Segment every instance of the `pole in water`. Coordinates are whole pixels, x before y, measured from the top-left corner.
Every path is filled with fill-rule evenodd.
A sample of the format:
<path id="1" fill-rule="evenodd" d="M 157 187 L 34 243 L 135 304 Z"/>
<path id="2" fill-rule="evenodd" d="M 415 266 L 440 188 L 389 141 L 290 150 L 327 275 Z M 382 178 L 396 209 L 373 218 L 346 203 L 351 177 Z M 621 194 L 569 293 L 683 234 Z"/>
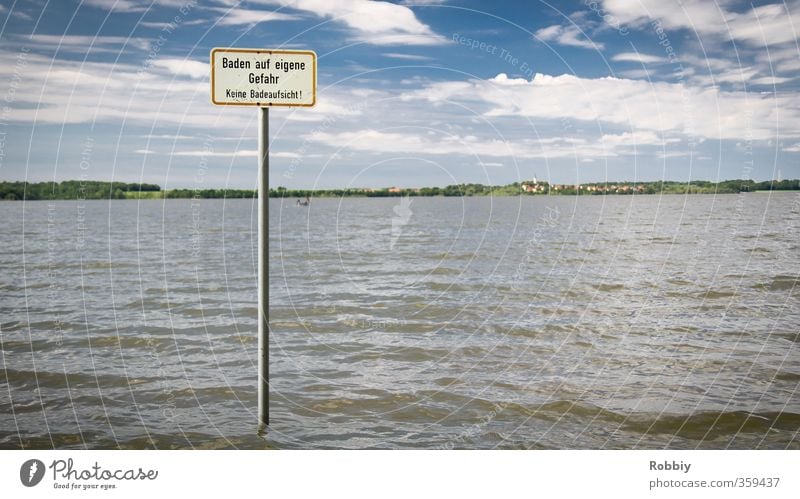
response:
<path id="1" fill-rule="evenodd" d="M 269 272 L 268 268 L 269 256 L 269 136 L 268 129 L 269 107 L 259 107 L 259 158 L 258 191 L 258 346 L 258 417 L 259 431 L 264 431 L 269 423 L 269 312 Z"/>
<path id="2" fill-rule="evenodd" d="M 258 224 L 258 270 L 258 430 L 261 434 L 269 424 L 269 267 L 269 139 L 268 128 L 269 106 L 296 107 L 314 107 L 317 99 L 317 54 L 310 50 L 263 49 L 227 47 L 216 47 L 210 51 L 210 95 L 212 104 L 223 106 L 256 106 L 259 114 Z M 273 55 L 295 68 L 291 78 L 280 78 L 289 68 L 272 68 L 279 74 L 273 75 L 273 70 L 269 69 L 269 59 Z M 264 75 L 269 75 L 270 82 L 266 83 L 267 76 L 254 81 L 250 72 L 250 64 L 257 67 L 261 64 L 266 66 Z M 270 96 L 265 96 L 263 84 L 269 84 Z M 228 64 L 228 59 L 242 62 L 242 64 Z"/>

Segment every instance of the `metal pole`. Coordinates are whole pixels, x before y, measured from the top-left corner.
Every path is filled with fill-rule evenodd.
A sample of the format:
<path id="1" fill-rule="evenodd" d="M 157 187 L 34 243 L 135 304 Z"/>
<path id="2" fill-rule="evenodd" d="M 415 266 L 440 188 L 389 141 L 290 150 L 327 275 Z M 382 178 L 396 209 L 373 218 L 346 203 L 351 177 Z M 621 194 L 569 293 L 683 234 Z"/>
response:
<path id="1" fill-rule="evenodd" d="M 258 329 L 258 372 L 259 376 L 258 393 L 258 411 L 259 431 L 263 431 L 269 423 L 269 366 L 269 273 L 268 269 L 269 255 L 269 142 L 268 131 L 269 107 L 259 107 L 259 163 L 258 206 L 258 310 L 259 314 Z"/>

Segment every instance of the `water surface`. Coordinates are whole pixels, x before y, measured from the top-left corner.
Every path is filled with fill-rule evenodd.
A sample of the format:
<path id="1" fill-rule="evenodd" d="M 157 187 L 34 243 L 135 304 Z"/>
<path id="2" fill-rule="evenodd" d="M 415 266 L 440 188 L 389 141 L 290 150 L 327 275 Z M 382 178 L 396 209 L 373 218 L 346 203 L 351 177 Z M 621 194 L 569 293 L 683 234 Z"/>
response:
<path id="1" fill-rule="evenodd" d="M 800 448 L 800 288 L 800 195 L 793 193 L 739 195 L 368 199 L 319 199 L 306 208 L 276 199 L 270 201 L 271 427 L 265 438 L 256 435 L 256 205 L 250 200 L 175 200 L 0 203 L 3 242 L 0 262 L 0 447 L 52 448 L 747 448 Z"/>

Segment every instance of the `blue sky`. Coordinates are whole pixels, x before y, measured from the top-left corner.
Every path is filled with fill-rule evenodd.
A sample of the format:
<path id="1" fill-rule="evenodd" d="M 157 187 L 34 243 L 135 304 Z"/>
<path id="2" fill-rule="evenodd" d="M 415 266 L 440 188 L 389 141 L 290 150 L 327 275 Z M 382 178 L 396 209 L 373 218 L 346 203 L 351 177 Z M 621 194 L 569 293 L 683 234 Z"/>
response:
<path id="1" fill-rule="evenodd" d="M 627 180 L 749 179 L 800 178 L 800 101 L 798 97 L 800 2 L 741 2 L 725 0 L 584 0 L 567 2 L 447 0 L 397 2 L 310 0 L 199 1 L 189 0 L 87 0 L 83 1 L 1 0 L 0 13 L 0 179 L 37 181 L 85 178 L 161 184 L 165 187 L 256 187 L 257 110 L 212 106 L 209 97 L 209 52 L 214 46 L 311 49 L 319 54 L 318 103 L 317 107 L 271 110 L 271 185 L 295 188 L 419 186 L 474 182 L 500 185 L 533 177 L 561 183 Z"/>

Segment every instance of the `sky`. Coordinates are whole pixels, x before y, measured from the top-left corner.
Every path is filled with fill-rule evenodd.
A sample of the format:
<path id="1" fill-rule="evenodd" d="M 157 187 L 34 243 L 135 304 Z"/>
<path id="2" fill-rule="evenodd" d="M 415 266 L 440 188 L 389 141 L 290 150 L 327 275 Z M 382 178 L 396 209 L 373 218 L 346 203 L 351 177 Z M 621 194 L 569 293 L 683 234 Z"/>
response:
<path id="1" fill-rule="evenodd" d="M 504 184 L 536 178 L 556 183 L 670 180 L 781 179 L 800 177 L 800 45 L 800 2 L 745 2 L 729 0 L 583 0 L 564 1 L 458 0 L 375 1 L 365 0 L 83 0 L 0 0 L 0 180 L 55 181 L 82 179 L 156 183 L 165 188 L 256 188 L 258 112 L 255 108 L 211 105 L 209 54 L 214 47 L 313 49 L 318 55 L 318 91 L 316 107 L 272 109 L 270 113 L 270 186 L 291 188 L 416 187 L 463 183 Z"/>

